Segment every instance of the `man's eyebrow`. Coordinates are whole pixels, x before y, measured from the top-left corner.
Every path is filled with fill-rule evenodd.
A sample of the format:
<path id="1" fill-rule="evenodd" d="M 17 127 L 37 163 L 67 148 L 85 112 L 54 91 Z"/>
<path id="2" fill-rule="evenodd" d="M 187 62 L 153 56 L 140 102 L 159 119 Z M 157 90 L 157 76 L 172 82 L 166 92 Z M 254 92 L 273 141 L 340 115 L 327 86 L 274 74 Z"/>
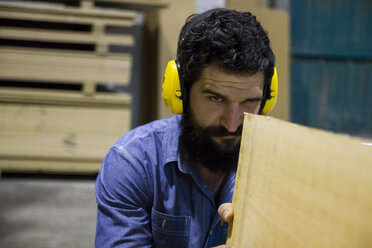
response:
<path id="1" fill-rule="evenodd" d="M 262 101 L 263 97 L 261 95 L 260 97 L 256 97 L 248 98 L 242 102 L 249 102 L 258 101 Z"/>
<path id="2" fill-rule="evenodd" d="M 206 94 L 211 94 L 224 99 L 227 97 L 219 93 L 212 91 L 214 90 L 206 89 L 205 89 L 201 91 L 203 92 L 201 93 Z M 243 101 L 242 102 L 262 101 L 263 97 L 264 96 L 258 96 L 254 97 L 250 97 L 246 99 Z"/>
<path id="3" fill-rule="evenodd" d="M 226 97 L 222 95 L 209 89 L 206 89 L 202 90 L 202 93 L 205 94 L 210 94 L 223 98 L 224 98 Z"/>

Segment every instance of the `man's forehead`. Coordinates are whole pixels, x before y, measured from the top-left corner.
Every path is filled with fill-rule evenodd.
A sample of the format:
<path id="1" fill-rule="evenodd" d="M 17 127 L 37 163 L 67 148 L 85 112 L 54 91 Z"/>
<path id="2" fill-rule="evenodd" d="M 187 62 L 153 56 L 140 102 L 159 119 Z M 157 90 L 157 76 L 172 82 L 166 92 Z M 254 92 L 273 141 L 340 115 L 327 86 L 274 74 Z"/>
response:
<path id="1" fill-rule="evenodd" d="M 253 83 L 248 81 L 222 81 L 211 79 L 205 78 L 200 80 L 200 87 L 203 89 L 222 88 L 233 88 L 240 89 L 245 90 L 243 89 L 261 88 L 263 87 L 263 81 L 262 83 L 258 81 L 257 83 Z"/>
<path id="2" fill-rule="evenodd" d="M 260 74 L 246 77 L 247 76 L 241 76 L 237 77 L 231 76 L 221 78 L 215 77 L 203 77 L 199 79 L 199 86 L 203 89 L 212 89 L 227 88 L 243 90 L 249 90 L 255 88 L 262 89 L 264 84 L 264 79 L 263 72 L 260 76 Z"/>
<path id="3" fill-rule="evenodd" d="M 208 65 L 202 72 L 198 81 L 205 87 L 227 87 L 242 88 L 242 89 L 246 88 L 259 87 L 263 87 L 264 81 L 264 72 L 262 71 L 253 74 L 249 73 L 230 73 L 225 71 L 221 69 L 215 65 Z"/>

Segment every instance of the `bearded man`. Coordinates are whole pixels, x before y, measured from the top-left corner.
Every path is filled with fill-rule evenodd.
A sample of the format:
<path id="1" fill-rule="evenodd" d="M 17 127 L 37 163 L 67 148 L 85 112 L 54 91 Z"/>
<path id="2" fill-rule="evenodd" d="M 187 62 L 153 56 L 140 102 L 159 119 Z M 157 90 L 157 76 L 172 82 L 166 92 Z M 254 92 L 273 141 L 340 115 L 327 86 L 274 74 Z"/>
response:
<path id="1" fill-rule="evenodd" d="M 236 170 L 238 161 L 243 119 L 244 112 L 260 114 L 270 96 L 270 85 L 274 70 L 274 57 L 267 34 L 252 13 L 223 9 L 214 9 L 204 13 L 189 17 L 181 31 L 178 43 L 177 59 L 171 62 L 166 72 L 163 91 L 171 87 L 170 96 L 163 92 L 163 96 L 167 104 L 177 115 L 171 118 L 156 121 L 136 128 L 120 138 L 107 154 L 96 182 L 96 195 L 98 206 L 96 237 L 96 247 L 212 247 L 224 244 L 226 239 L 228 223 L 222 222 L 217 210 L 221 204 L 232 201 Z M 179 85 L 180 89 L 172 92 L 174 82 Z"/>

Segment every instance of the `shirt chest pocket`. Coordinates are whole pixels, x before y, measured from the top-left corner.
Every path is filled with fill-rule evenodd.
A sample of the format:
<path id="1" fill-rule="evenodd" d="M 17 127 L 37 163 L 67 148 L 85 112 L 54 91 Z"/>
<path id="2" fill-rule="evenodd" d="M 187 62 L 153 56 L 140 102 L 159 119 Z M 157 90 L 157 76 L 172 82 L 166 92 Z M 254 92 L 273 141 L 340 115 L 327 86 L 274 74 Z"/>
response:
<path id="1" fill-rule="evenodd" d="M 151 221 L 154 247 L 178 247 L 182 248 L 188 246 L 189 234 L 191 216 L 175 216 L 167 214 L 162 213 L 153 209 L 152 210 L 151 217 Z"/>

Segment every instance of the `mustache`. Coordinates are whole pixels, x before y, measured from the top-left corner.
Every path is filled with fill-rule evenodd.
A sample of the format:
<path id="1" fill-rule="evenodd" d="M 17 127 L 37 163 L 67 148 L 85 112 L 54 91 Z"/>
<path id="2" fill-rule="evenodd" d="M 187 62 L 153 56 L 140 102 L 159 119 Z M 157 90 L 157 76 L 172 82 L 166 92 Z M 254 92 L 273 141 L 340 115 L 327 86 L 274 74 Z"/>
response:
<path id="1" fill-rule="evenodd" d="M 204 128 L 203 129 L 203 133 L 210 136 L 220 137 L 227 136 L 241 136 L 243 127 L 244 126 L 240 125 L 235 132 L 229 132 L 225 127 L 221 126 L 211 126 Z"/>

